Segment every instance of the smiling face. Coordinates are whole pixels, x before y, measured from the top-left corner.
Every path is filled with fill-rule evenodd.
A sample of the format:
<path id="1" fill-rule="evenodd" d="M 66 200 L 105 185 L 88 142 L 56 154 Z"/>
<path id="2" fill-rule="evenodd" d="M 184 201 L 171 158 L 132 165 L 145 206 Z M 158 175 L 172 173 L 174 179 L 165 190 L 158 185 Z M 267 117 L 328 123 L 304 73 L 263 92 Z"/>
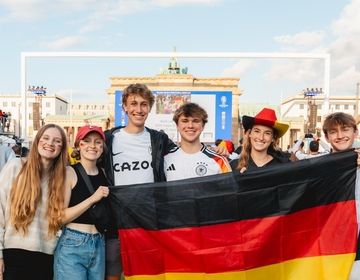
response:
<path id="1" fill-rule="evenodd" d="M 351 126 L 340 125 L 336 125 L 327 130 L 326 139 L 331 145 L 333 149 L 333 152 L 337 152 L 346 150 L 351 148 L 356 137 L 358 133 L 358 130 L 356 130 Z"/>
<path id="2" fill-rule="evenodd" d="M 128 117 L 128 127 L 144 128 L 146 120 L 150 111 L 150 105 L 149 101 L 144 98 L 140 95 L 136 94 L 131 94 L 127 99 L 125 104 L 123 104 L 123 108 L 126 113 L 127 113 Z"/>
<path id="3" fill-rule="evenodd" d="M 99 133 L 95 132 L 89 132 L 83 139 L 79 141 L 79 147 L 81 160 L 96 161 L 102 155 L 104 147 L 104 142 L 102 138 Z"/>
<path id="4" fill-rule="evenodd" d="M 65 143 L 63 143 L 62 136 L 60 132 L 57 128 L 53 127 L 49 127 L 51 128 L 46 129 L 40 138 L 37 146 L 38 152 L 40 156 L 43 163 L 51 161 L 57 157 L 60 153 L 62 149 L 63 145 L 65 145 Z"/>
<path id="5" fill-rule="evenodd" d="M 202 118 L 199 116 L 192 116 L 186 117 L 185 115 L 181 115 L 178 120 L 177 125 L 177 129 L 179 132 L 181 136 L 181 142 L 194 143 L 200 142 L 200 135 L 202 132 L 204 128 L 204 124 Z"/>
<path id="6" fill-rule="evenodd" d="M 251 144 L 252 149 L 253 149 L 258 152 L 266 152 L 269 147 L 272 143 L 274 139 L 274 133 L 272 128 L 266 126 L 260 125 L 254 125 L 251 130 L 248 136 Z"/>

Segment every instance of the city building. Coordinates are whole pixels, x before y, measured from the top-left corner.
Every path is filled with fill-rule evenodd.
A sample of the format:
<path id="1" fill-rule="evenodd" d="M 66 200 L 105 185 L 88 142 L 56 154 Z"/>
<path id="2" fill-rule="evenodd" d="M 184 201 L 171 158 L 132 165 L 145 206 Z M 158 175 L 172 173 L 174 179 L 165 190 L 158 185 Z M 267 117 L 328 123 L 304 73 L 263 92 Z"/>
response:
<path id="1" fill-rule="evenodd" d="M 76 135 L 79 127 L 86 125 L 95 125 L 103 128 L 104 130 L 109 129 L 110 125 L 108 104 L 106 103 L 92 102 L 88 103 L 82 102 L 76 102 L 69 104 L 67 114 L 50 115 L 45 118 L 45 123 L 54 123 L 64 128 L 68 138 L 68 145 L 73 146 Z"/>
<path id="2" fill-rule="evenodd" d="M 66 133 L 69 146 L 72 147 L 74 144 L 75 138 L 79 128 L 85 125 L 93 125 L 101 127 L 105 130 L 110 128 L 110 124 L 109 115 L 107 111 L 104 115 L 93 114 L 95 115 L 86 115 L 86 110 L 84 112 L 78 111 L 77 114 L 55 115 L 50 115 L 45 118 L 45 123 L 53 123 L 58 125 L 64 129 Z M 86 104 L 84 104 L 85 108 L 86 108 Z"/>
<path id="3" fill-rule="evenodd" d="M 69 106 L 69 112 L 67 112 L 71 115 L 80 116 L 93 116 L 98 115 L 107 116 L 109 112 L 108 103 L 103 103 L 95 102 L 91 103 L 77 102 L 72 102 Z"/>
<path id="4" fill-rule="evenodd" d="M 28 122 L 27 134 L 30 140 L 34 136 L 35 132 L 34 126 L 34 111 L 38 118 L 36 121 L 39 121 L 41 125 L 46 117 L 52 115 L 66 115 L 68 111 L 68 102 L 63 98 L 59 96 L 55 95 L 46 95 L 39 98 L 32 94 L 28 93 L 27 102 L 27 124 Z M 21 112 L 21 108 L 23 105 L 23 101 L 20 94 L 16 94 L 0 93 L 0 109 L 8 114 L 8 125 L 3 129 L 7 132 L 15 135 L 21 137 L 21 121 L 22 117 Z M 38 106 L 39 112 L 33 109 Z M 35 107 L 34 103 L 41 104 L 36 106 Z"/>
<path id="5" fill-rule="evenodd" d="M 288 140 L 289 144 L 299 138 L 306 133 L 316 133 L 321 136 L 322 123 L 325 117 L 322 112 L 323 112 L 324 95 L 320 94 L 310 97 L 304 96 L 303 93 L 288 98 L 283 101 L 280 106 L 280 112 L 282 121 L 289 123 L 290 127 L 288 132 L 284 138 Z M 356 96 L 329 96 L 329 113 L 340 112 L 344 112 L 354 116 L 358 119 L 358 111 L 357 107 L 358 101 Z"/>

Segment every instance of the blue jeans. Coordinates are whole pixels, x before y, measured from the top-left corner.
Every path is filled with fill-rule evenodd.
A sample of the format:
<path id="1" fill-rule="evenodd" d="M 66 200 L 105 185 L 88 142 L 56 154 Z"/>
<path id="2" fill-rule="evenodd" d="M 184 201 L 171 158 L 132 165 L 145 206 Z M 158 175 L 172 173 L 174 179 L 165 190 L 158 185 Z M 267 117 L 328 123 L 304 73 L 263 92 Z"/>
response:
<path id="1" fill-rule="evenodd" d="M 95 234 L 86 233 L 71 229 L 65 227 L 56 247 L 54 258 L 54 280 L 97 280 L 104 279 L 105 275 L 105 243 L 103 235 L 99 233 Z"/>

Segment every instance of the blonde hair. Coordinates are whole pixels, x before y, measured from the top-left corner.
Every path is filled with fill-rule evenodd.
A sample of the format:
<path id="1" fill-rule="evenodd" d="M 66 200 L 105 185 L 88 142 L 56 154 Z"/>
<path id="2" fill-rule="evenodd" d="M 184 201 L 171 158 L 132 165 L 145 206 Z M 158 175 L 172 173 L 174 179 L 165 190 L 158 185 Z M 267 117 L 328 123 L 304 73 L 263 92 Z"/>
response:
<path id="1" fill-rule="evenodd" d="M 49 224 L 48 231 L 49 235 L 55 235 L 60 228 L 63 215 L 64 199 L 64 191 L 66 174 L 67 152 L 67 145 L 66 136 L 63 130 L 60 126 L 53 124 L 47 124 L 40 129 L 36 135 L 28 156 L 27 160 L 23 165 L 13 184 L 10 194 L 10 221 L 16 230 L 20 231 L 24 234 L 28 234 L 28 227 L 33 220 L 39 203 L 41 198 L 41 179 L 44 174 L 41 163 L 41 157 L 38 151 L 38 144 L 40 139 L 46 130 L 50 128 L 56 128 L 60 132 L 62 140 L 62 146 L 60 154 L 54 159 L 48 171 L 48 189 L 47 210 L 46 214 Z"/>
<path id="2" fill-rule="evenodd" d="M 252 147 L 250 137 L 248 136 L 244 138 L 243 148 L 240 154 L 240 157 L 237 168 L 240 171 L 243 167 L 248 168 L 248 165 L 250 157 Z M 275 154 L 277 150 L 277 148 L 276 143 L 279 138 L 275 129 L 271 129 L 273 130 L 273 140 L 267 150 L 267 154 Z M 251 132 L 252 128 L 250 128 L 248 135 Z"/>

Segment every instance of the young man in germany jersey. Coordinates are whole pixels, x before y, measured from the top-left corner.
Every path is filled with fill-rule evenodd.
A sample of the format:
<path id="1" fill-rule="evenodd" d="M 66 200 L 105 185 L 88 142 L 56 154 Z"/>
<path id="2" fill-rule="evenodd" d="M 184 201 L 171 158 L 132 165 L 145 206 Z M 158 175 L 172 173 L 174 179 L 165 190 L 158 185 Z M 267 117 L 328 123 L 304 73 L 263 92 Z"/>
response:
<path id="1" fill-rule="evenodd" d="M 207 148 L 204 144 L 200 142 L 200 136 L 207 121 L 208 116 L 205 110 L 197 104 L 193 103 L 185 103 L 176 110 L 174 114 L 173 119 L 181 136 L 181 145 L 172 149 L 164 158 L 164 169 L 167 181 L 177 180 L 196 177 L 205 176 L 223 173 L 231 171 L 231 168 L 226 158 L 217 154 L 213 151 Z"/>

